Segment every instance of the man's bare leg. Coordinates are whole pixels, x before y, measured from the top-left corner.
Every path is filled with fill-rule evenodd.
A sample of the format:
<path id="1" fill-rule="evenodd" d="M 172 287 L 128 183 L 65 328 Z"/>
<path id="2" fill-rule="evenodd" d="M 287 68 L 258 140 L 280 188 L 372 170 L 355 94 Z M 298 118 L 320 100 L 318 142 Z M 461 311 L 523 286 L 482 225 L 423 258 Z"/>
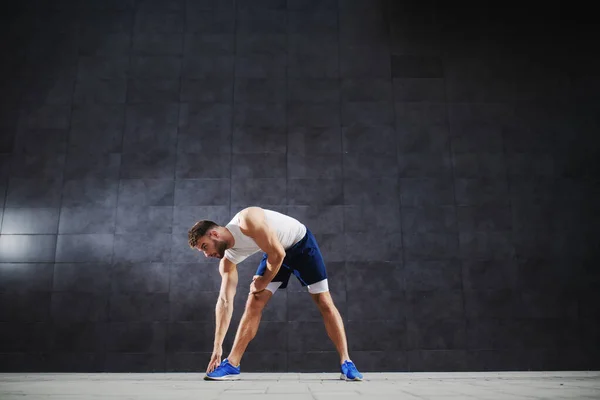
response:
<path id="1" fill-rule="evenodd" d="M 227 359 L 234 366 L 239 366 L 242 357 L 249 343 L 256 335 L 261 319 L 263 309 L 273 294 L 269 290 L 265 290 L 255 294 L 250 294 L 247 301 L 244 313 L 239 324 L 231 351 Z"/>
<path id="2" fill-rule="evenodd" d="M 343 321 L 339 312 L 334 304 L 329 291 L 311 295 L 317 305 L 322 315 L 329 338 L 332 340 L 340 356 L 340 364 L 349 359 L 347 340 L 343 323 Z"/>

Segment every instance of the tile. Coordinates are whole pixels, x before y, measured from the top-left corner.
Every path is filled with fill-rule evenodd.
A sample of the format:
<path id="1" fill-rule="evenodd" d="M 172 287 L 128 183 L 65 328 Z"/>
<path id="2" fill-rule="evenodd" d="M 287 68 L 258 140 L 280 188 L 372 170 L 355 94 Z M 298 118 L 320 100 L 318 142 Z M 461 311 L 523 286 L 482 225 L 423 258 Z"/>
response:
<path id="1" fill-rule="evenodd" d="M 75 179 L 65 180 L 63 188 L 62 205 L 68 207 L 82 207 L 87 206 L 110 207 L 115 206 L 117 201 L 118 187 L 118 181 L 113 179 L 107 179 L 87 178 L 85 179 Z"/>
<path id="2" fill-rule="evenodd" d="M 110 289 L 111 267 L 109 263 L 58 263 L 54 264 L 53 290 L 57 292 L 76 292 L 99 293 L 105 293 Z"/>
<path id="3" fill-rule="evenodd" d="M 257 9 L 254 7 L 245 9 L 238 7 L 237 9 L 236 22 L 236 33 L 246 34 L 247 33 L 286 33 L 287 15 L 285 9 Z"/>
<path id="4" fill-rule="evenodd" d="M 62 179 L 37 178 L 31 179 L 27 179 L 11 178 L 6 189 L 6 194 L 5 207 L 12 207 L 39 208 L 56 208 L 60 206 L 61 200 Z"/>
<path id="5" fill-rule="evenodd" d="M 402 236 L 402 240 L 405 254 L 407 258 L 424 259 L 445 259 L 457 257 L 459 252 L 459 241 L 457 235 L 453 233 L 424 232 L 426 233 L 407 233 Z"/>
<path id="6" fill-rule="evenodd" d="M 104 350 L 106 339 L 106 326 L 102 323 L 92 323 L 81 322 L 72 324 L 63 323 L 55 325 L 50 333 L 52 350 L 56 353 L 60 352 L 69 353 L 99 353 Z"/>
<path id="7" fill-rule="evenodd" d="M 402 229 L 404 234 L 433 232 L 444 233 L 457 233 L 457 220 L 455 207 L 449 206 L 426 205 L 417 207 L 402 207 Z"/>
<path id="8" fill-rule="evenodd" d="M 381 44 L 374 46 L 371 44 L 341 44 L 339 49 L 340 59 L 340 75 L 344 78 L 371 78 L 392 79 L 392 73 L 389 48 L 385 44 Z"/>
<path id="9" fill-rule="evenodd" d="M 408 306 L 406 311 L 408 320 L 422 321 L 446 319 L 457 319 L 464 318 L 465 314 L 465 309 L 463 305 L 463 292 L 459 289 L 453 289 L 417 290 L 407 288 L 407 300 Z"/>
<path id="10" fill-rule="evenodd" d="M 436 103 L 395 103 L 396 128 L 398 135 L 398 149 L 400 153 L 417 153 L 421 152 L 442 153 L 448 152 L 450 148 L 450 138 L 445 104 Z"/>
<path id="11" fill-rule="evenodd" d="M 363 206 L 367 205 L 371 206 L 376 205 L 399 205 L 399 189 L 397 179 L 387 178 L 369 178 L 367 179 L 350 179 L 344 180 L 344 205 L 359 205 Z"/>
<path id="12" fill-rule="evenodd" d="M 282 154 L 271 154 L 267 155 L 263 154 L 240 154 L 235 156 L 235 161 L 232 165 L 231 174 L 232 179 L 254 179 L 267 178 L 278 179 L 285 178 L 287 172 L 286 157 Z"/>
<path id="13" fill-rule="evenodd" d="M 461 264 L 457 259 L 450 259 L 443 260 L 419 260 L 411 259 L 405 261 L 405 282 L 407 290 L 416 291 L 445 290 L 462 290 L 462 274 Z"/>
<path id="14" fill-rule="evenodd" d="M 287 106 L 287 123 L 292 126 L 317 127 L 336 127 L 340 125 L 340 105 L 336 102 L 330 103 L 321 103 L 317 104 L 313 103 L 292 103 Z"/>
<path id="15" fill-rule="evenodd" d="M 231 79 L 234 75 L 234 65 L 236 64 L 233 55 L 219 55 L 207 57 L 202 57 L 194 54 L 189 56 L 184 56 L 181 66 L 181 77 L 188 79 L 211 79 L 213 78 L 225 80 Z"/>
<path id="16" fill-rule="evenodd" d="M 0 266 L 0 292 L 28 292 L 35 291 L 39 292 L 50 291 L 52 288 L 52 279 L 54 271 L 52 263 L 32 263 L 28 264 L 18 263 L 2 263 Z"/>
<path id="17" fill-rule="evenodd" d="M 114 252 L 113 261 L 119 263 L 125 263 L 130 262 L 134 263 L 143 262 L 164 262 L 169 260 L 171 244 L 171 235 L 166 233 L 156 233 L 155 232 L 142 234 L 118 234 L 114 236 Z"/>
<path id="18" fill-rule="evenodd" d="M 343 207 L 343 220 L 345 232 L 364 232 L 368 231 L 370 226 L 378 226 L 381 232 L 401 232 L 401 223 L 400 210 L 397 205 L 389 204 L 378 204 L 371 207 L 363 207 L 359 205 L 348 205 Z"/>
<path id="19" fill-rule="evenodd" d="M 169 270 L 169 285 L 168 289 L 171 296 L 175 298 L 182 297 L 188 301 L 192 300 L 187 298 L 186 293 L 207 292 L 211 292 L 218 293 L 222 279 L 216 268 L 210 269 L 208 265 L 199 265 L 196 263 L 178 263 L 176 264 L 171 264 Z"/>
<path id="20" fill-rule="evenodd" d="M 119 206 L 116 211 L 116 227 L 114 232 L 118 234 L 135 233 L 141 231 L 148 231 L 164 233 L 172 233 L 173 206 Z"/>
<path id="21" fill-rule="evenodd" d="M 110 287 L 113 293 L 125 294 L 130 293 L 144 294 L 143 293 L 167 294 L 169 291 L 170 268 L 167 264 L 159 262 L 141 262 L 137 263 L 123 262 L 118 262 L 114 264 L 110 270 Z"/>
<path id="22" fill-rule="evenodd" d="M 185 64 L 182 61 L 181 57 L 173 55 L 137 55 L 131 57 L 130 76 L 128 77 L 138 80 L 146 79 L 149 80 L 178 80 Z M 128 94 L 128 100 L 130 95 Z"/>
<path id="23" fill-rule="evenodd" d="M 222 55 L 229 55 L 234 53 L 235 38 L 233 34 L 222 34 L 200 33 L 188 33 L 185 35 L 184 50 L 184 56 L 205 55 L 209 55 L 213 56 Z"/>
<path id="24" fill-rule="evenodd" d="M 33 155 L 27 154 L 18 156 L 12 157 L 11 162 L 11 177 L 18 178 L 42 178 L 59 179 L 63 176 L 63 172 L 65 167 L 65 154 Z"/>
<path id="25" fill-rule="evenodd" d="M 334 103 L 340 101 L 340 85 L 339 80 L 335 79 L 296 78 L 298 79 L 288 79 L 287 84 L 287 98 L 289 102 L 308 103 Z"/>
<path id="26" fill-rule="evenodd" d="M 142 9 L 138 9 L 135 14 L 134 27 L 134 32 L 151 33 L 183 33 L 184 29 L 184 11 L 151 11 Z"/>
<path id="27" fill-rule="evenodd" d="M 107 319 L 108 295 L 104 293 L 61 292 L 53 292 L 51 300 L 51 312 L 52 320 L 59 323 L 96 322 L 105 322 Z"/>
<path id="28" fill-rule="evenodd" d="M 509 259 L 515 256 L 515 248 L 513 244 L 511 231 L 498 231 L 494 232 L 488 231 L 480 232 L 459 232 L 459 244 L 461 256 L 467 258 L 505 259 Z"/>
<path id="29" fill-rule="evenodd" d="M 426 102 L 437 103 L 445 101 L 445 82 L 443 78 L 418 78 L 394 78 L 393 81 L 394 101 L 399 102 Z"/>
<path id="30" fill-rule="evenodd" d="M 8 140 L 6 153 L 9 148 L 16 153 L 22 153 L 33 154 L 64 153 L 66 149 L 69 131 L 65 129 L 34 129 L 30 130 L 21 130 L 15 133 L 14 138 L 9 138 L 8 135 L 3 133 L 3 137 Z"/>
<path id="31" fill-rule="evenodd" d="M 503 207 L 467 206 L 456 207 L 458 222 L 458 227 L 461 232 L 472 231 L 509 231 L 512 227 L 512 216 L 509 209 Z"/>
<path id="32" fill-rule="evenodd" d="M 202 206 L 219 205 L 227 202 L 230 197 L 233 198 L 233 194 L 236 186 L 232 186 L 230 179 L 182 179 L 175 182 L 175 193 L 174 202 L 175 206 Z"/>
<path id="33" fill-rule="evenodd" d="M 224 78 L 220 79 L 212 78 L 207 78 L 205 79 L 183 79 L 181 82 L 181 87 L 180 98 L 182 102 L 219 102 L 224 103 L 231 102 L 233 97 L 233 84 L 231 79 Z"/>
<path id="34" fill-rule="evenodd" d="M 330 206 L 343 204 L 343 182 L 337 179 L 288 179 L 287 184 L 287 205 L 325 205 Z"/>
<path id="35" fill-rule="evenodd" d="M 128 179 L 157 180 L 169 179 L 173 179 L 175 175 L 176 158 L 174 152 L 163 150 L 152 150 L 142 153 L 126 153 L 122 156 L 121 179 Z"/>
<path id="36" fill-rule="evenodd" d="M 348 321 L 346 329 L 347 331 L 348 342 L 352 344 L 349 348 L 353 351 L 396 351 L 407 347 L 407 326 L 405 321 L 401 320 L 393 320 L 391 321 L 369 321 L 368 325 L 361 321 Z"/>
<path id="37" fill-rule="evenodd" d="M 123 152 L 134 152 L 140 149 L 149 150 L 174 150 L 176 145 L 178 120 L 179 116 L 179 108 L 178 104 L 162 104 L 158 105 L 129 105 L 126 110 L 125 129 L 123 139 Z"/>
<path id="38" fill-rule="evenodd" d="M 341 91 L 340 98 L 345 102 L 391 102 L 393 98 L 392 93 L 392 80 L 383 79 L 353 78 L 355 79 L 348 78 L 350 79 L 342 79 L 340 91 Z"/>
<path id="39" fill-rule="evenodd" d="M 418 321 L 408 320 L 407 325 L 408 349 L 415 349 L 442 350 L 451 349 L 464 349 L 466 345 L 466 323 L 464 319 L 448 319 L 434 318 L 436 319 Z"/>
<path id="40" fill-rule="evenodd" d="M 380 178 L 396 178 L 398 175 L 398 159 L 396 155 L 388 154 L 370 154 L 362 151 L 355 153 L 349 153 L 343 154 L 343 174 L 345 179 L 351 179 L 355 178 L 359 179 Z"/>
<path id="41" fill-rule="evenodd" d="M 487 177 L 494 178 L 506 178 L 506 164 L 504 155 L 500 153 L 477 153 L 468 153 L 454 154 L 452 158 L 455 176 L 459 178 L 483 178 Z"/>
<path id="42" fill-rule="evenodd" d="M 271 102 L 276 103 L 284 102 L 286 97 L 286 81 L 281 79 L 240 78 L 235 78 L 235 89 L 234 96 L 235 102 L 246 103 L 267 103 Z"/>
<path id="43" fill-rule="evenodd" d="M 129 58 L 125 56 L 80 56 L 78 62 L 77 80 L 104 79 L 122 79 L 127 77 L 129 66 Z"/>
<path id="44" fill-rule="evenodd" d="M 288 335 L 288 352 L 330 351 L 333 349 L 333 344 L 327 334 L 323 321 L 292 321 L 288 322 L 288 327 L 287 331 Z M 305 304 L 307 307 L 312 305 Z"/>
<path id="45" fill-rule="evenodd" d="M 126 322 L 110 322 L 107 326 L 107 335 L 106 352 L 129 353 L 164 353 L 165 344 L 167 336 L 167 327 L 166 323 L 158 322 Z"/>
<path id="46" fill-rule="evenodd" d="M 448 154 L 422 153 L 403 153 L 398 158 L 398 165 L 399 175 L 402 177 L 416 177 L 430 177 L 434 178 L 437 177 L 448 178 L 452 177 L 453 171 L 451 158 Z"/>
<path id="47" fill-rule="evenodd" d="M 509 289 L 517 286 L 517 279 L 521 280 L 518 276 L 518 270 L 517 263 L 513 260 L 462 260 L 462 266 L 463 284 L 465 289 L 473 290 L 480 289 L 484 290 L 487 289 L 493 290 Z"/>
<path id="48" fill-rule="evenodd" d="M 345 126 L 359 125 L 376 126 L 393 126 L 394 122 L 394 116 L 392 102 L 343 102 L 341 110 L 342 116 L 342 125 Z"/>
<path id="49" fill-rule="evenodd" d="M 111 321 L 118 322 L 130 322 L 134 321 L 139 322 L 146 322 L 167 321 L 169 313 L 169 303 L 168 294 L 164 293 L 144 293 L 142 294 L 137 293 L 133 294 L 112 294 L 109 299 L 109 305 L 108 316 Z"/>
<path id="50" fill-rule="evenodd" d="M 262 178 L 258 179 L 233 180 L 232 185 L 231 200 L 232 204 L 252 204 L 256 203 L 260 204 L 281 205 L 285 204 L 286 200 L 285 191 L 281 188 L 285 188 L 285 180 L 276 178 Z"/>
<path id="51" fill-rule="evenodd" d="M 353 125 L 343 127 L 342 132 L 343 148 L 344 152 L 353 153 L 368 153 L 396 155 L 396 133 L 392 127 L 381 125 L 372 126 L 360 124 L 351 124 Z"/>
<path id="52" fill-rule="evenodd" d="M 353 233 L 345 233 L 345 251 L 346 259 L 350 260 L 365 261 L 387 261 L 392 262 L 401 258 L 404 250 L 401 245 L 402 242 L 400 233 L 390 233 L 384 238 L 377 238 L 370 236 L 365 237 L 364 233 Z"/>
<path id="53" fill-rule="evenodd" d="M 30 263 L 37 262 L 54 262 L 56 247 L 57 249 L 56 235 L 3 235 L 0 238 L 0 262 L 5 263 L 20 262 Z"/>
<path id="54" fill-rule="evenodd" d="M 74 234 L 111 233 L 115 232 L 116 217 L 115 208 L 112 206 L 82 206 L 80 207 L 64 207 L 60 209 L 60 219 L 58 225 L 58 234 Z"/>
<path id="55" fill-rule="evenodd" d="M 500 206 L 506 206 L 509 198 L 507 184 L 505 179 L 494 178 L 459 178 L 455 179 L 455 188 L 456 204 L 459 206 L 489 206 L 493 205 Z"/>
<path id="56" fill-rule="evenodd" d="M 174 103 L 179 101 L 179 79 L 131 79 L 127 81 L 127 103 L 131 104 L 142 103 Z"/>
<path id="57" fill-rule="evenodd" d="M 179 154 L 177 158 L 176 179 L 192 179 L 197 178 L 206 179 L 210 178 L 221 179 L 230 178 L 232 175 L 232 157 L 228 154 L 220 154 L 218 153 L 202 155 L 202 158 L 196 153 Z M 234 158 L 241 163 L 245 162 L 238 157 Z M 267 158 L 263 156 L 261 158 Z M 234 164 L 234 169 L 236 164 Z"/>
<path id="58" fill-rule="evenodd" d="M 3 323 L 2 342 L 2 350 L 4 353 L 13 352 L 26 352 L 28 348 L 38 352 L 48 351 L 50 344 L 49 338 L 41 334 L 49 327 L 47 323 Z"/>
<path id="59" fill-rule="evenodd" d="M 292 179 L 299 178 L 333 179 L 340 178 L 342 177 L 342 157 L 338 154 L 305 156 L 301 155 L 288 154 L 287 159 L 287 177 Z"/>
<path id="60" fill-rule="evenodd" d="M 169 293 L 168 316 L 170 321 L 196 321 L 211 322 L 215 317 L 215 304 L 219 295 L 218 288 L 216 292 L 211 292 L 192 290 L 183 292 Z M 231 322 L 230 326 L 235 325 Z"/>
<path id="61" fill-rule="evenodd" d="M 282 80 L 286 78 L 286 68 L 288 64 L 284 54 L 265 54 L 259 53 L 257 54 L 247 54 L 236 57 L 235 64 L 235 77 L 261 79 L 273 79 Z"/>
<path id="62" fill-rule="evenodd" d="M 308 205 L 304 206 L 287 206 L 287 215 L 298 220 L 310 229 L 314 233 L 322 234 L 335 233 L 342 233 L 346 229 L 344 219 L 344 209 L 339 206 L 329 206 Z"/>
<path id="63" fill-rule="evenodd" d="M 68 262 L 72 263 L 77 262 L 97 262 L 106 263 L 112 261 L 114 234 L 70 234 L 68 235 L 59 235 L 56 244 L 56 262 Z"/>
<path id="64" fill-rule="evenodd" d="M 219 34 L 234 34 L 236 25 L 235 15 L 231 10 L 223 9 L 201 10 L 196 10 L 192 7 L 185 15 L 185 19 L 186 33 Z"/>
<path id="65" fill-rule="evenodd" d="M 154 56 L 179 55 L 183 53 L 183 35 L 179 33 L 144 33 L 136 32 L 132 34 L 132 54 L 136 55 L 147 56 L 152 55 Z"/>
<path id="66" fill-rule="evenodd" d="M 285 154 L 287 147 L 287 138 L 285 133 L 278 127 L 265 127 L 244 126 L 240 127 L 236 127 L 233 132 L 233 141 L 231 149 L 233 154 L 259 153 L 263 154 L 267 153 L 272 154 Z"/>
<path id="67" fill-rule="evenodd" d="M 170 179 L 121 179 L 119 182 L 118 205 L 123 206 L 170 206 L 174 204 L 174 180 Z"/>
<path id="68" fill-rule="evenodd" d="M 109 104 L 125 104 L 126 96 L 127 83 L 125 79 L 87 79 L 78 81 L 75 86 L 75 91 L 73 97 L 73 102 L 76 104 L 100 103 Z"/>
<path id="69" fill-rule="evenodd" d="M 117 153 L 73 153 L 71 152 L 67 155 L 64 173 L 65 180 L 90 178 L 103 179 L 118 179 L 121 162 L 121 154 Z"/>
<path id="70" fill-rule="evenodd" d="M 231 132 L 232 110 L 231 105 L 227 104 L 193 103 L 184 103 L 180 105 L 179 123 L 180 133 L 189 134 L 204 130 L 210 131 L 213 135 L 217 134 L 221 137 L 225 137 Z"/>
<path id="71" fill-rule="evenodd" d="M 336 34 L 338 31 L 338 16 L 335 9 L 304 9 L 300 11 L 295 11 L 288 10 L 287 16 L 288 32 L 292 34 L 324 34 Z"/>
<path id="72" fill-rule="evenodd" d="M 213 324 L 206 322 L 181 321 L 169 323 L 168 328 L 166 342 L 166 352 L 186 352 L 191 351 L 198 352 L 203 351 L 206 345 L 213 342 L 214 338 L 214 328 Z"/>
<path id="73" fill-rule="evenodd" d="M 59 214 L 59 208 L 5 208 L 2 223 L 2 234 L 53 234 L 57 233 Z"/>

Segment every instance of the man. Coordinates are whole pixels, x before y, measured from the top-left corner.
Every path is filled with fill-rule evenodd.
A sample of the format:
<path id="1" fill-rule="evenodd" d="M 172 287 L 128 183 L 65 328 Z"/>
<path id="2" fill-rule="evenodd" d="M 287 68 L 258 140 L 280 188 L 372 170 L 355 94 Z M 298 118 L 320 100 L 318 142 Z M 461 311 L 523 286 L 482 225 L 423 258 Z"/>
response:
<path id="1" fill-rule="evenodd" d="M 297 277 L 303 286 L 307 286 L 324 319 L 326 329 L 340 356 L 341 379 L 350 380 L 362 380 L 362 375 L 349 358 L 346 337 L 342 319 L 329 293 L 326 270 L 322 256 L 313 235 L 307 227 L 292 217 L 270 210 L 250 206 L 238 212 L 226 226 L 220 226 L 211 221 L 203 220 L 198 222 L 188 231 L 189 246 L 204 253 L 206 257 L 220 258 L 219 270 L 222 277 L 222 282 L 215 310 L 216 316 L 216 326 L 213 353 L 206 372 L 205 380 L 230 380 L 239 378 L 241 358 L 247 346 L 256 334 L 264 307 L 278 288 L 285 288 L 292 273 Z M 223 341 L 230 323 L 233 310 L 233 303 L 238 280 L 237 265 L 249 256 L 261 250 L 265 253 L 253 278 L 247 303 L 229 356 L 221 362 Z"/>

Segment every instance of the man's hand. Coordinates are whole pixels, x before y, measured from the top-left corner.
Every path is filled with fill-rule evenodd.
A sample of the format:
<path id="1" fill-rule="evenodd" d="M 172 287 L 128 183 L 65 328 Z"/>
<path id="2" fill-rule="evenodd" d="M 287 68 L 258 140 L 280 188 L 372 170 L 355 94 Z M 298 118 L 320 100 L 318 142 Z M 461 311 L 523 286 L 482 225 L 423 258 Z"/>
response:
<path id="1" fill-rule="evenodd" d="M 250 286 L 250 294 L 253 294 L 261 292 L 267 287 L 268 283 L 264 278 L 263 276 L 255 275 L 252 282 Z"/>
<path id="2" fill-rule="evenodd" d="M 206 371 L 207 373 L 212 372 L 215 368 L 219 366 L 221 362 L 222 352 L 222 346 L 218 346 L 220 347 L 215 347 Z"/>

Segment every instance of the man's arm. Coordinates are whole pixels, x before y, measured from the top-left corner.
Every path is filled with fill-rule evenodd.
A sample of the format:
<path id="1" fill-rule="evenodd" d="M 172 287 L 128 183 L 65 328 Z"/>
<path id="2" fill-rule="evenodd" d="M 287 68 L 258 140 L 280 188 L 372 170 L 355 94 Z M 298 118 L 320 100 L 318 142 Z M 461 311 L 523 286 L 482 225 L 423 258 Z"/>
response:
<path id="1" fill-rule="evenodd" d="M 263 209 L 256 207 L 249 207 L 242 216 L 240 227 L 243 233 L 253 239 L 256 243 L 267 255 L 267 269 L 264 274 L 262 279 L 265 287 L 275 276 L 279 270 L 285 257 L 285 251 L 274 230 L 269 226 Z"/>
<path id="2" fill-rule="evenodd" d="M 238 274 L 236 264 L 233 263 L 225 257 L 223 257 L 220 262 L 219 269 L 222 279 L 219 296 L 215 307 L 216 319 L 216 327 L 214 343 L 215 348 L 220 347 L 222 344 L 230 323 L 233 311 L 233 305 L 238 279 Z"/>

